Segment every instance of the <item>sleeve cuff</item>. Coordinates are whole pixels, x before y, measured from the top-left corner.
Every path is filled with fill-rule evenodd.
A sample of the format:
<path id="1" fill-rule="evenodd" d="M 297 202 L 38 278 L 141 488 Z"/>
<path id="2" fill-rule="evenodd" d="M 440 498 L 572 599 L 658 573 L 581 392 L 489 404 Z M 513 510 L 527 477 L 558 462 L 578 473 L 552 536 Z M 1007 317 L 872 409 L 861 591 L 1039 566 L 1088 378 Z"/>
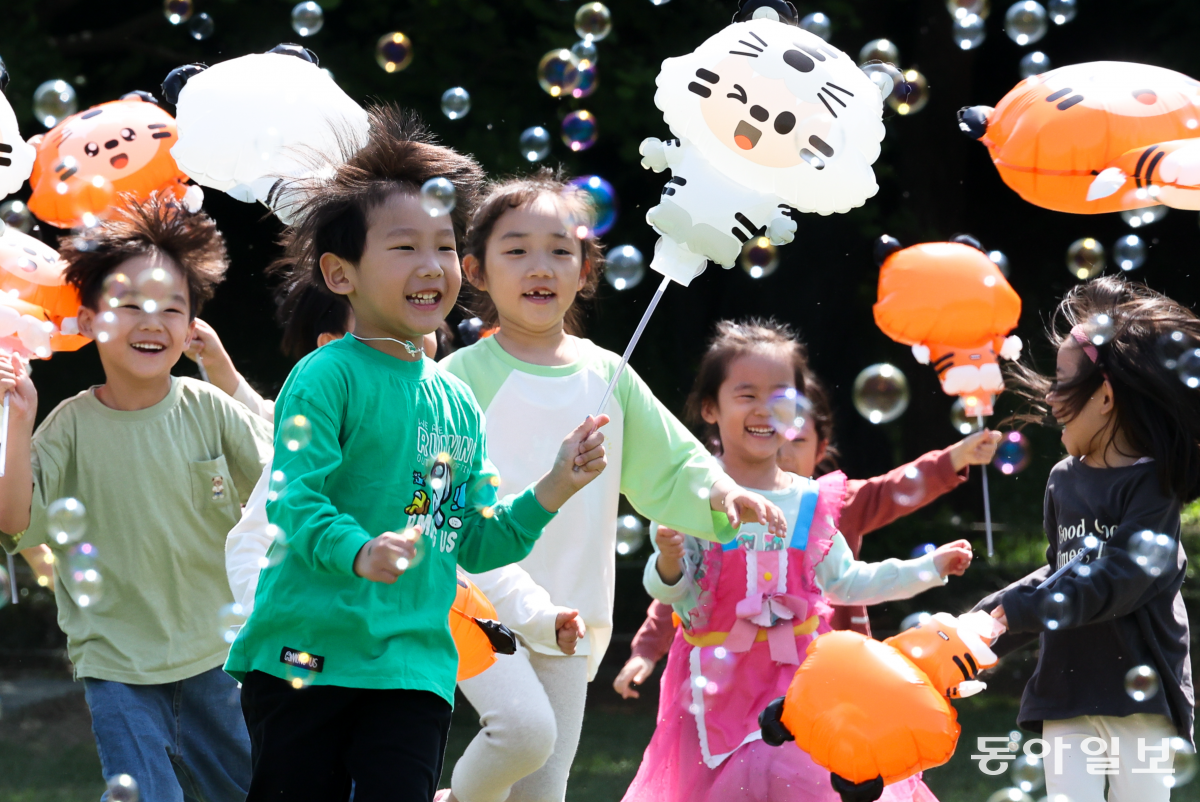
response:
<path id="1" fill-rule="evenodd" d="M 348 575 L 355 575 L 354 568 L 354 562 L 360 550 L 372 539 L 363 531 L 353 531 L 348 533 L 333 547 L 331 564 L 341 569 Z"/>
<path id="2" fill-rule="evenodd" d="M 936 566 L 934 558 L 934 552 L 930 552 L 922 557 L 912 561 L 913 569 L 918 580 L 924 583 L 924 590 L 945 586 L 948 581 L 948 576 L 941 576 Z"/>
<path id="3" fill-rule="evenodd" d="M 1032 596 L 1026 588 L 1017 587 L 1009 590 L 1002 595 L 999 600 L 999 606 L 1003 607 L 1007 625 L 1007 631 L 1016 633 L 1021 632 L 1040 632 L 1043 628 L 1037 616 L 1033 614 L 1032 605 L 1028 603 Z"/>
<path id="4" fill-rule="evenodd" d="M 723 544 L 729 543 L 736 537 L 738 530 L 731 525 L 728 517 L 725 513 L 713 510 L 711 514 L 712 526 L 716 542 Z"/>
<path id="5" fill-rule="evenodd" d="M 675 584 L 667 584 L 657 572 L 657 552 L 649 557 L 643 573 L 643 584 L 646 590 L 652 597 L 665 604 L 673 604 L 686 598 L 689 584 L 686 572 Z"/>
<path id="6" fill-rule="evenodd" d="M 514 497 L 510 505 L 510 516 L 515 523 L 527 531 L 539 533 L 554 519 L 557 513 L 547 511 L 537 499 L 533 484 L 518 495 Z"/>

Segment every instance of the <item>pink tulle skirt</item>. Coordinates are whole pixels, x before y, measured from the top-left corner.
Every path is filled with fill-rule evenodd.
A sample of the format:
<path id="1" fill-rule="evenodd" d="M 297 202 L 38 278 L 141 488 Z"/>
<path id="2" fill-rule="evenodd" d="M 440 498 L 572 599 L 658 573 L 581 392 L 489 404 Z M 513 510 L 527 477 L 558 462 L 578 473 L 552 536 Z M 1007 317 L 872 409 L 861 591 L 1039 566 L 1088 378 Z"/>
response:
<path id="1" fill-rule="evenodd" d="M 814 763 L 808 754 L 791 743 L 773 748 L 758 740 L 744 744 L 713 770 L 703 763 L 696 720 L 688 709 L 691 699 L 688 653 L 691 647 L 677 634 L 662 678 L 657 727 L 636 776 L 623 798 L 623 802 L 841 802 L 831 785 L 830 772 Z M 904 781 L 886 787 L 880 802 L 939 802 L 917 774 Z"/>

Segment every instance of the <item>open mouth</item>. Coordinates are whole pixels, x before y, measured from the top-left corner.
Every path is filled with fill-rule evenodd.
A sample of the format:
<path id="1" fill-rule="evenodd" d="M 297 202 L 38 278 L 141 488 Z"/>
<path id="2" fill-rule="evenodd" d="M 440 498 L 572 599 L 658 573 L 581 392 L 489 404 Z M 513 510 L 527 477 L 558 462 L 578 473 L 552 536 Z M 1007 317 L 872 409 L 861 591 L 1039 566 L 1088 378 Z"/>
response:
<path id="1" fill-rule="evenodd" d="M 556 293 L 546 289 L 539 288 L 523 293 L 522 297 L 534 303 L 548 303 L 556 297 Z"/>
<path id="2" fill-rule="evenodd" d="M 129 159 L 127 155 L 123 153 L 110 157 L 110 164 L 117 169 L 123 169 L 128 163 Z"/>
<path id="3" fill-rule="evenodd" d="M 762 134 L 760 130 L 744 121 L 740 121 L 735 129 L 734 136 L 735 143 L 743 150 L 749 150 L 756 146 Z"/>
<path id="4" fill-rule="evenodd" d="M 134 343 L 130 343 L 132 348 L 140 352 L 151 354 L 159 353 L 165 350 L 165 346 L 157 343 L 141 342 Z"/>
<path id="5" fill-rule="evenodd" d="M 406 296 L 407 300 L 412 304 L 420 309 L 429 310 L 436 309 L 438 306 L 442 297 L 440 292 L 436 291 L 423 291 Z"/>
<path id="6" fill-rule="evenodd" d="M 753 437 L 768 439 L 774 437 L 776 433 L 775 428 L 768 426 L 746 426 L 745 431 Z"/>

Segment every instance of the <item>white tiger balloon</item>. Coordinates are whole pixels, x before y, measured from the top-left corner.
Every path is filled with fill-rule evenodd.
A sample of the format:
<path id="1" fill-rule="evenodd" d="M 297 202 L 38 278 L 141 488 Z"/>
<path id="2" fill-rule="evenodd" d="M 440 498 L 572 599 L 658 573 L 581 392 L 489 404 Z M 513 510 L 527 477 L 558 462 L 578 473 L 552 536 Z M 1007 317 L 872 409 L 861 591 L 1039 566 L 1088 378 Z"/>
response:
<path id="1" fill-rule="evenodd" d="M 21 138 L 15 114 L 2 92 L 8 80 L 7 72 L 0 65 L 0 198 L 18 191 L 26 179 L 30 176 L 36 156 L 36 149 Z"/>
<path id="2" fill-rule="evenodd" d="M 860 206 L 878 190 L 871 164 L 878 158 L 883 134 L 881 89 L 848 56 L 808 31 L 768 18 L 732 23 L 686 56 L 665 60 L 657 79 L 656 103 L 677 140 L 645 139 L 640 146 L 644 168 L 672 173 L 658 205 L 648 211 L 647 220 L 661 236 L 650 267 L 685 285 L 703 270 L 708 259 L 729 268 L 735 264 L 746 240 L 765 235 L 776 245 L 792 241 L 797 225 L 785 212 L 789 208 L 826 215 Z"/>

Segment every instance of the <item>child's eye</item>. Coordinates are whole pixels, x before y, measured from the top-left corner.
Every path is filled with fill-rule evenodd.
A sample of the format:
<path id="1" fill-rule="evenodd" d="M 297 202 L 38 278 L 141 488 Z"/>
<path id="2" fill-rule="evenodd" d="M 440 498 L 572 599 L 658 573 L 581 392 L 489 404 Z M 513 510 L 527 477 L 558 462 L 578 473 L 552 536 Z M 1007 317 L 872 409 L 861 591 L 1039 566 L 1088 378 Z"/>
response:
<path id="1" fill-rule="evenodd" d="M 526 251 L 522 248 L 513 248 L 503 253 L 506 255 L 525 255 Z"/>
<path id="2" fill-rule="evenodd" d="M 456 252 L 456 246 L 440 246 L 438 251 L 451 252 Z"/>
<path id="3" fill-rule="evenodd" d="M 561 256 L 572 257 L 573 255 L 570 250 L 562 248 L 558 248 L 560 249 L 555 249 L 552 253 L 557 256 Z"/>
<path id="4" fill-rule="evenodd" d="M 410 245 L 399 245 L 389 249 L 392 250 L 411 251 L 416 249 Z"/>

